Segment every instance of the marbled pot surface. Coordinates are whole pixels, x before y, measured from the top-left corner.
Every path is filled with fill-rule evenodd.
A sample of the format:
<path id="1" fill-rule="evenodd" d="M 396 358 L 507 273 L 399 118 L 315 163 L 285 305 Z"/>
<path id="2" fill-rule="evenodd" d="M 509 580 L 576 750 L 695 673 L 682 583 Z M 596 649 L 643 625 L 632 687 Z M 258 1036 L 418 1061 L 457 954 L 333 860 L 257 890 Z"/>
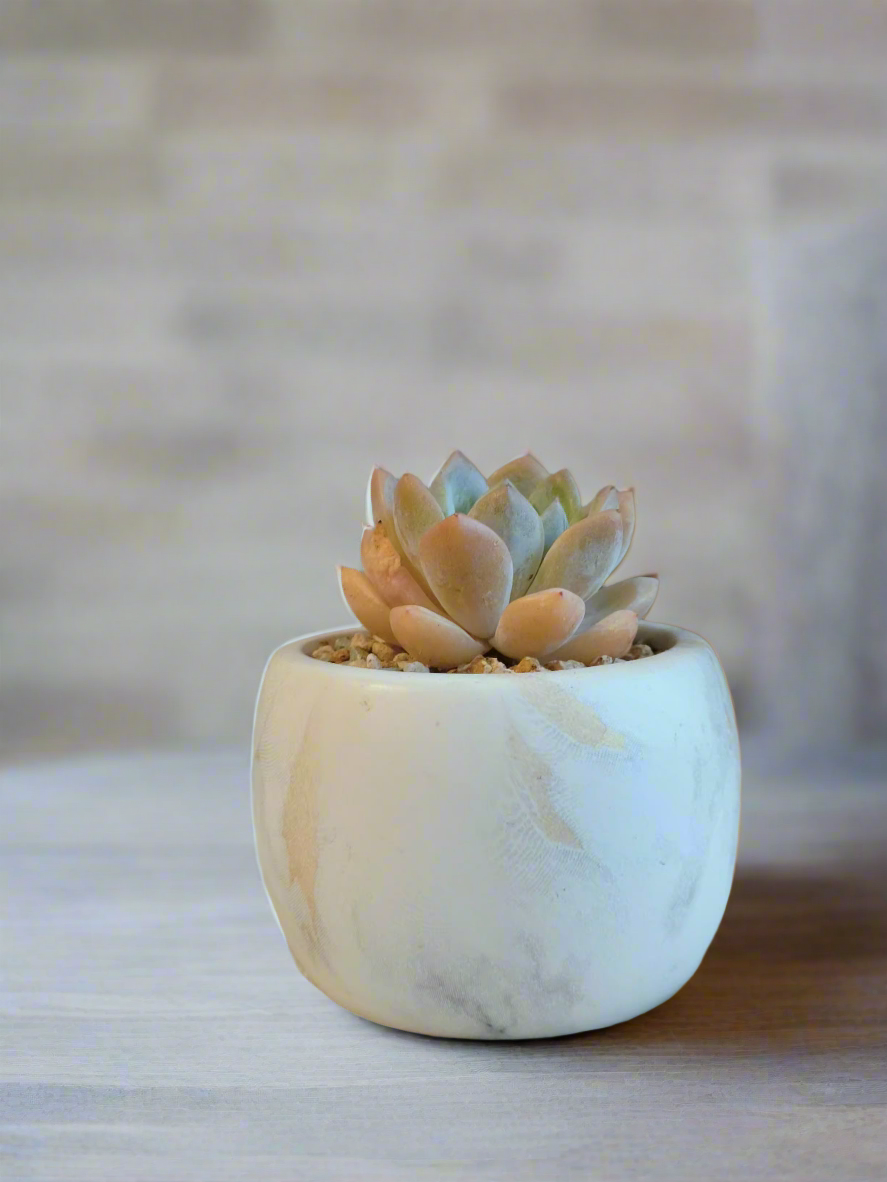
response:
<path id="1" fill-rule="evenodd" d="M 512 677 L 405 674 L 328 665 L 307 655 L 325 632 L 280 647 L 268 662 L 257 706 L 254 735 L 253 800 L 257 852 L 267 892 L 296 963 L 307 978 L 341 1006 L 379 1023 L 428 1034 L 486 1039 L 540 1037 L 598 1028 L 634 1017 L 672 996 L 695 972 L 722 918 L 731 885 L 738 837 L 740 785 L 739 748 L 730 694 L 719 661 L 705 640 L 679 629 L 645 623 L 641 636 L 663 651 L 645 660 L 596 668 Z"/>

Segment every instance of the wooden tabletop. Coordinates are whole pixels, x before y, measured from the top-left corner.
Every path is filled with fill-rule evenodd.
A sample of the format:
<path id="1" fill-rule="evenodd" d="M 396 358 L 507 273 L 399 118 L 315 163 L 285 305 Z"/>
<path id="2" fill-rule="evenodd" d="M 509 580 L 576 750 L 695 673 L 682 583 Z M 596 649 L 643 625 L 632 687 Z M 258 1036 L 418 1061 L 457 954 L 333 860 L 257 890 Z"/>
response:
<path id="1" fill-rule="evenodd" d="M 696 977 L 674 998 L 647 1016 L 608 1030 L 564 1039 L 514 1044 L 441 1041 L 381 1029 L 339 1009 L 298 976 L 260 886 L 252 845 L 245 755 L 218 754 L 116 758 L 5 771 L 2 776 L 6 916 L 3 943 L 2 1129 L 0 1176 L 19 1182 L 293 1182 L 300 1180 L 478 1180 L 665 1179 L 681 1182 L 881 1182 L 887 1169 L 887 777 L 861 771 L 822 771 L 812 776 L 747 773 L 740 864 L 724 924 Z"/>

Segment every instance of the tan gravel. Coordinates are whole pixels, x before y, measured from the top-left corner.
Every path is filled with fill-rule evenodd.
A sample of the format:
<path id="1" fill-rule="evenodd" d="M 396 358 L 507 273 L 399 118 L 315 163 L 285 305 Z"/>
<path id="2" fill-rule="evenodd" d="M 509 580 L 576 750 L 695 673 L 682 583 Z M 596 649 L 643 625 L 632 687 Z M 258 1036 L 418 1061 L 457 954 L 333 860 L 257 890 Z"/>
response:
<path id="1" fill-rule="evenodd" d="M 311 654 L 313 658 L 324 662 L 377 670 L 384 669 L 405 672 L 430 672 L 429 667 L 421 662 L 413 660 L 407 652 L 377 636 L 372 636 L 365 632 L 337 636 L 333 641 L 320 644 Z M 554 672 L 587 667 L 581 662 L 572 660 L 554 660 L 544 664 L 532 657 L 525 657 L 519 662 L 508 662 L 491 653 L 487 653 L 458 668 L 444 671 L 455 674 L 486 674 Z M 652 647 L 646 644 L 634 644 L 624 658 L 614 658 L 607 656 L 599 657 L 593 664 L 597 666 L 636 660 L 655 655 Z"/>

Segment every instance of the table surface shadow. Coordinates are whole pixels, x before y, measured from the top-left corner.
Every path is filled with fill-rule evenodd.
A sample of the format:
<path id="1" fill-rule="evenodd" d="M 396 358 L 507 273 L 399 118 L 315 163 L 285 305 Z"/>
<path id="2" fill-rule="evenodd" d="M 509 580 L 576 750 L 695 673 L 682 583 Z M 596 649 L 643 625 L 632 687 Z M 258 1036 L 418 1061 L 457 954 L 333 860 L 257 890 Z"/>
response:
<path id="1" fill-rule="evenodd" d="M 338 1009 L 297 974 L 267 906 L 252 849 L 245 754 L 210 752 L 114 757 L 9 769 L 1 773 L 5 910 L 3 926 L 0 1176 L 21 1182 L 167 1182 L 289 1182 L 293 1179 L 604 1180 L 884 1182 L 887 1158 L 887 768 L 834 765 L 807 772 L 774 769 L 760 752 L 746 770 L 739 865 L 724 922 L 696 975 L 674 998 L 642 1017 L 609 1029 L 564 1039 L 474 1044 L 421 1037 L 378 1027 Z"/>

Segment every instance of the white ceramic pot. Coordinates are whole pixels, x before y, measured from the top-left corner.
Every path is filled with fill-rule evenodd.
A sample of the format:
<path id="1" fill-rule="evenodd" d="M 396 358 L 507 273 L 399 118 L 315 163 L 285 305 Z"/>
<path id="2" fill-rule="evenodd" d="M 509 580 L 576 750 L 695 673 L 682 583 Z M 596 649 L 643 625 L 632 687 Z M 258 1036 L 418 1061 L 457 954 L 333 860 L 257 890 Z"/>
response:
<path id="1" fill-rule="evenodd" d="M 308 655 L 320 640 L 347 631 L 347 627 L 291 641 L 272 654 L 263 677 L 254 726 L 253 806 L 257 853 L 267 893 L 297 965 L 305 976 L 339 1005 L 378 1023 L 425 1034 L 483 1039 L 543 1037 L 604 1027 L 637 1016 L 669 998 L 692 977 L 720 923 L 730 891 L 738 837 L 740 786 L 739 746 L 731 697 L 718 659 L 704 639 L 679 629 L 645 623 L 641 633 L 663 652 L 636 662 L 555 673 L 462 676 L 367 670 L 321 663 Z"/>

